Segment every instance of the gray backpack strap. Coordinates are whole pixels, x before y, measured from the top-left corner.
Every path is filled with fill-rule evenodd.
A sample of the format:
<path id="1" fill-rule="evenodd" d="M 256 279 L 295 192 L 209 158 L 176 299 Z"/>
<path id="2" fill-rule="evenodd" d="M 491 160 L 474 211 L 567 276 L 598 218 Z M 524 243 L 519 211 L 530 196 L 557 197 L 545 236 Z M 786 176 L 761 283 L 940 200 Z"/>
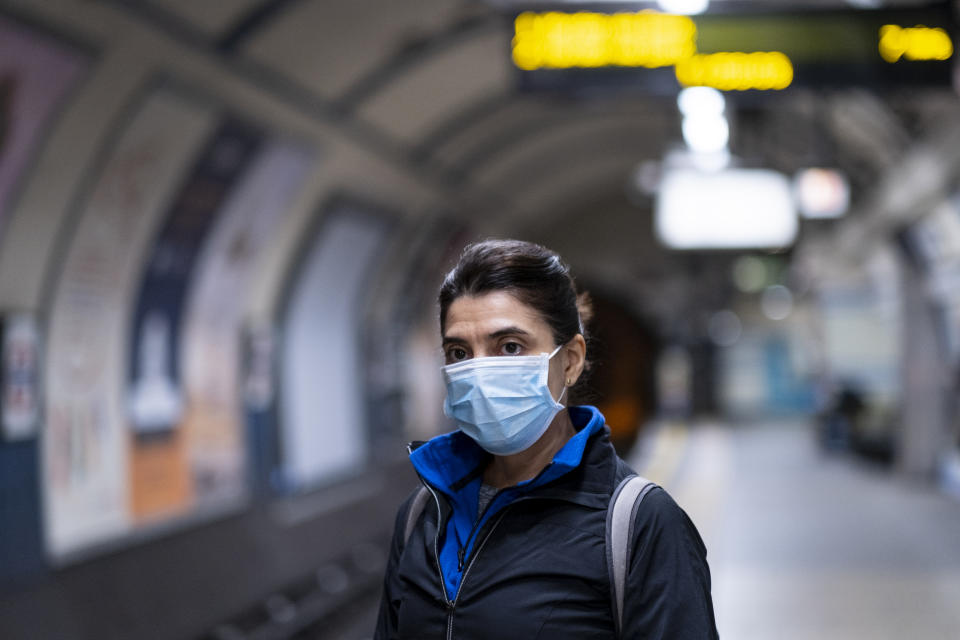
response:
<path id="1" fill-rule="evenodd" d="M 407 513 L 403 540 L 405 546 L 413 530 L 420 515 L 423 511 L 427 501 L 431 495 L 425 487 L 421 485 L 411 501 Z"/>
<path id="2" fill-rule="evenodd" d="M 612 495 L 608 509 L 606 527 L 606 554 L 611 587 L 611 599 L 616 636 L 619 637 L 622 629 L 626 574 L 630 563 L 629 551 L 633 537 L 633 527 L 636 511 L 643 499 L 656 485 L 640 475 L 630 475 L 622 481 Z"/>

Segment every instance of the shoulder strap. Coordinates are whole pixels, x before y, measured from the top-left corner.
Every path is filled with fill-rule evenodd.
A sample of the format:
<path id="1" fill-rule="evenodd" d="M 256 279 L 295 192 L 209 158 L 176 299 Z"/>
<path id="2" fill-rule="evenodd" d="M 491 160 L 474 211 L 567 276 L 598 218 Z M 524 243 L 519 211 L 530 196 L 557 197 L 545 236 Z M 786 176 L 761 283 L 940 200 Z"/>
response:
<path id="1" fill-rule="evenodd" d="M 606 551 L 608 570 L 610 576 L 612 608 L 617 638 L 621 635 L 626 574 L 629 564 L 630 543 L 633 537 L 633 526 L 636 511 L 643 499 L 656 485 L 642 476 L 633 474 L 625 478 L 613 493 L 608 509 L 606 527 Z"/>
<path id="2" fill-rule="evenodd" d="M 404 536 L 404 547 L 413 530 L 420 515 L 423 511 L 430 494 L 426 488 L 421 485 L 412 499 L 406 517 Z"/>

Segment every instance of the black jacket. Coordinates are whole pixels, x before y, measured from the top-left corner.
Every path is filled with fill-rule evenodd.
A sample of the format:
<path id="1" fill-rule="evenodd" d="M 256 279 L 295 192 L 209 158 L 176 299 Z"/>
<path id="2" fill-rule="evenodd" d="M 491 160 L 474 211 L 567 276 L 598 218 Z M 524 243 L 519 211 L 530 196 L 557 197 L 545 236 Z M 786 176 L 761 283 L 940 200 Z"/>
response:
<path id="1" fill-rule="evenodd" d="M 375 640 L 525 639 L 577 640 L 614 638 L 608 572 L 605 557 L 605 522 L 609 498 L 621 479 L 633 472 L 615 455 L 606 426 L 589 440 L 578 468 L 514 501 L 488 522 L 477 538 L 477 547 L 468 562 L 455 602 L 445 600 L 437 559 L 438 516 L 443 524 L 451 511 L 441 492 L 429 501 L 405 546 L 403 538 L 410 498 L 399 508 L 386 574 Z M 623 638 L 650 640 L 705 640 L 717 638 L 710 589 L 710 576 L 703 542 L 692 522 L 663 489 L 656 488 L 645 497 L 634 521 L 632 560 L 627 578 Z"/>

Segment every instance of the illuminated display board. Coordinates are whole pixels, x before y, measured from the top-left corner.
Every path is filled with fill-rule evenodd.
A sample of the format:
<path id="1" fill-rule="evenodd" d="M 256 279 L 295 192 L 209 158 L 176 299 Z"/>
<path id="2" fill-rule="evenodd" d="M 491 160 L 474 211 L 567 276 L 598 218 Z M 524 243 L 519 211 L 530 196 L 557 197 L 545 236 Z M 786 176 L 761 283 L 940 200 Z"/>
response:
<path id="1" fill-rule="evenodd" d="M 759 14 L 719 13 L 692 17 L 661 14 L 653 11 L 602 13 L 566 8 L 562 11 L 521 12 L 515 18 L 511 55 L 520 75 L 523 89 L 589 89 L 607 85 L 667 93 L 681 86 L 709 85 L 722 90 L 781 90 L 789 87 L 900 86 L 950 86 L 954 54 L 954 20 L 948 5 L 920 9 L 812 11 Z"/>

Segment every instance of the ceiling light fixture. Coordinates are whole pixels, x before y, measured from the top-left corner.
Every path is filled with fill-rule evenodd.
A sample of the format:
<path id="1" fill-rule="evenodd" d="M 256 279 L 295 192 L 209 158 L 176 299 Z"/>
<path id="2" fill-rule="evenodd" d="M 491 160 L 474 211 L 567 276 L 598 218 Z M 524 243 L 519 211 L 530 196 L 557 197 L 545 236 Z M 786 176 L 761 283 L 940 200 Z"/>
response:
<path id="1" fill-rule="evenodd" d="M 663 11 L 674 14 L 691 15 L 695 15 L 705 12 L 709 5 L 709 0 L 658 0 L 658 4 Z"/>

